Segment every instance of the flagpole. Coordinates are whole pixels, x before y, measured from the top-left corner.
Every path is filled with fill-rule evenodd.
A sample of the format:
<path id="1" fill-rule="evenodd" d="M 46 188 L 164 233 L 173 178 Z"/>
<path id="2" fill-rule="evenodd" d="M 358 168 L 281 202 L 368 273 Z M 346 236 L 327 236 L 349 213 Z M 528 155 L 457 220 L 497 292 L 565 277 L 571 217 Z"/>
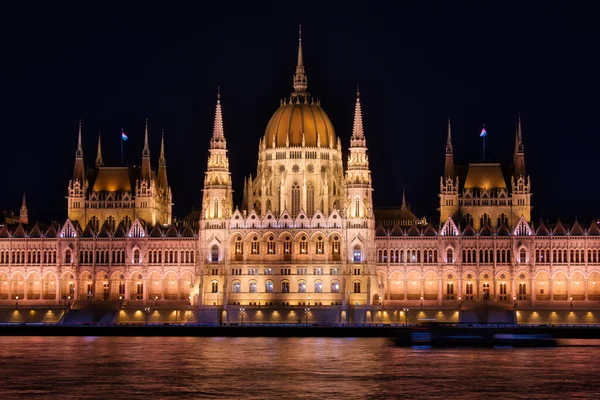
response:
<path id="1" fill-rule="evenodd" d="M 124 149 L 124 143 L 123 145 L 124 140 L 121 133 L 121 165 L 125 164 L 124 163 L 124 152 L 123 147 Z M 123 132 L 123 129 L 121 129 L 121 132 Z"/>
<path id="2" fill-rule="evenodd" d="M 485 161 L 485 144 L 486 138 L 487 137 L 483 136 L 483 161 Z"/>

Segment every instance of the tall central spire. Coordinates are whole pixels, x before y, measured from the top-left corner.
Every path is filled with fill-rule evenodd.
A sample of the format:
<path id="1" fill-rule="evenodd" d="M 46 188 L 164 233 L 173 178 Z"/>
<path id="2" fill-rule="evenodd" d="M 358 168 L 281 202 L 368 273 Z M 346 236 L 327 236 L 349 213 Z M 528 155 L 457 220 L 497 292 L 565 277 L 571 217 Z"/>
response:
<path id="1" fill-rule="evenodd" d="M 445 171 L 444 175 L 447 177 L 454 177 L 455 174 L 453 156 L 453 149 L 451 137 L 451 123 L 450 118 L 448 118 L 447 139 L 446 150 L 445 167 Z"/>
<path id="2" fill-rule="evenodd" d="M 295 73 L 293 81 L 293 86 L 295 91 L 294 95 L 303 95 L 306 93 L 307 85 L 307 78 L 304 67 L 303 58 L 302 40 L 302 36 L 301 23 L 299 26 L 299 36 L 298 55 L 298 59 Z"/>
<path id="3" fill-rule="evenodd" d="M 354 120 L 352 137 L 351 138 L 351 147 L 366 147 L 366 143 L 365 138 L 363 125 L 361 105 L 360 102 L 360 93 L 359 88 L 357 83 L 356 99 Z"/>
<path id="4" fill-rule="evenodd" d="M 226 149 L 226 142 L 224 134 L 222 111 L 220 100 L 220 87 L 218 87 L 217 96 L 217 102 L 216 106 L 214 123 L 213 132 L 213 136 L 211 140 L 210 147 L 212 149 Z"/>
<path id="5" fill-rule="evenodd" d="M 83 157 L 82 137 L 82 121 L 80 118 L 79 122 L 78 135 L 78 143 L 76 153 L 76 157 L 81 158 Z"/>

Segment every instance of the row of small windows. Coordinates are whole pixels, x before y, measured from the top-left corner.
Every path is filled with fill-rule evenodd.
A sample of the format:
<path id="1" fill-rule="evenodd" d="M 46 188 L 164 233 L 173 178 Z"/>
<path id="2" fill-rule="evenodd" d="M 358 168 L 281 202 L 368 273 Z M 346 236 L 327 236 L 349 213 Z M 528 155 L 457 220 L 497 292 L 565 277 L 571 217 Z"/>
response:
<path id="1" fill-rule="evenodd" d="M 175 250 L 164 250 L 166 251 L 158 250 L 150 250 L 148 253 L 148 262 L 154 264 L 163 263 L 163 254 L 164 256 L 164 263 L 175 263 L 179 262 L 184 263 L 194 263 L 195 256 L 195 252 L 192 250 L 184 250 L 180 252 Z M 178 261 L 180 257 L 181 261 Z"/>
<path id="2" fill-rule="evenodd" d="M 309 244 L 307 236 L 302 236 L 296 247 L 297 247 L 297 253 L 303 255 L 309 253 Z M 261 245 L 258 236 L 254 236 L 250 244 L 250 254 L 255 255 L 261 254 Z M 270 236 L 266 244 L 266 254 L 277 254 L 277 243 L 274 236 Z M 319 236 L 314 244 L 314 254 L 325 254 L 325 244 L 323 236 Z M 290 236 L 286 236 L 282 244 L 283 254 L 292 254 L 294 247 Z M 244 254 L 244 244 L 241 237 L 237 237 L 234 246 L 234 251 L 235 255 L 240 256 Z M 341 243 L 338 236 L 336 236 L 331 243 L 331 254 L 338 255 L 341 251 Z M 218 252 L 218 246 L 214 244 L 213 249 L 216 247 Z"/>
<path id="3" fill-rule="evenodd" d="M 511 257 L 511 249 L 497 249 L 495 252 L 496 256 L 494 260 L 494 249 L 481 249 L 478 251 L 475 249 L 462 249 L 462 262 L 465 263 L 510 263 Z"/>
<path id="4" fill-rule="evenodd" d="M 548 249 L 537 249 L 535 252 L 535 262 L 540 264 L 549 263 L 581 263 L 585 262 L 592 263 L 596 263 L 600 262 L 600 250 L 596 249 L 588 249 L 587 254 L 587 260 L 585 256 L 586 252 L 582 249 L 572 249 L 568 251 L 567 249 L 555 249 L 551 251 Z"/>
<path id="5" fill-rule="evenodd" d="M 425 263 L 436 263 L 438 259 L 438 250 L 391 250 L 383 249 L 385 250 L 378 250 L 378 262 L 383 263 L 387 263 L 389 254 L 389 263 L 421 263 L 421 259 Z"/>
<path id="6" fill-rule="evenodd" d="M 324 275 L 326 270 L 323 268 L 319 267 L 317 268 L 312 268 L 312 275 Z M 275 275 L 277 270 L 273 268 L 263 268 L 263 275 Z M 307 275 L 309 270 L 308 268 L 296 268 L 296 275 Z M 231 268 L 231 275 L 243 275 L 243 268 Z M 247 268 L 247 275 L 259 275 L 259 268 Z M 341 268 L 329 268 L 329 275 L 341 275 Z M 291 275 L 291 268 L 280 268 L 279 271 L 281 275 Z M 219 270 L 213 269 L 213 272 Z"/>
<path id="7" fill-rule="evenodd" d="M 94 252 L 93 250 L 81 250 L 79 253 L 79 262 L 82 264 L 91 264 L 95 262 L 97 264 L 125 264 L 125 250 L 98 250 Z"/>
<path id="8" fill-rule="evenodd" d="M 307 293 L 307 285 L 305 281 L 299 281 L 297 285 L 297 293 Z M 232 284 L 232 289 L 233 293 L 242 293 L 242 285 L 240 281 L 234 281 Z M 330 285 L 330 293 L 339 293 L 340 289 L 340 283 L 337 281 L 332 281 Z M 274 293 L 274 282 L 270 280 L 265 282 L 265 293 Z M 257 281 L 250 281 L 248 284 L 248 293 L 258 293 L 257 288 Z M 281 284 L 281 289 L 280 293 L 290 293 L 290 281 L 283 281 Z M 317 280 L 314 284 L 314 293 L 323 293 L 323 283 Z M 218 293 L 218 281 L 212 281 L 211 288 L 213 293 Z M 360 282 L 355 282 L 354 285 L 355 293 L 360 293 Z"/>
<path id="9" fill-rule="evenodd" d="M 27 251 L 23 250 L 15 250 L 11 252 L 7 250 L 5 251 L 0 251 L 0 264 L 26 264 L 24 263 L 33 264 L 55 264 L 57 259 L 57 251 L 55 250 L 44 251 L 38 250 L 31 250 Z"/>

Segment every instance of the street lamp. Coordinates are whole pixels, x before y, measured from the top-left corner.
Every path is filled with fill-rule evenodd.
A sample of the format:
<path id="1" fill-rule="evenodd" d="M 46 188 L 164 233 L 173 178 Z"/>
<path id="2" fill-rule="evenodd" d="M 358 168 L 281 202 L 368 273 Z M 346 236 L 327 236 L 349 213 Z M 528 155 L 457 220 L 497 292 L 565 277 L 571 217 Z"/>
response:
<path id="1" fill-rule="evenodd" d="M 70 294 L 67 298 L 68 300 L 67 304 L 67 308 L 70 308 L 70 302 L 71 298 Z"/>
<path id="2" fill-rule="evenodd" d="M 573 305 L 573 297 L 570 297 L 570 306 L 572 309 Z"/>
<path id="3" fill-rule="evenodd" d="M 16 301 L 15 308 L 17 311 L 18 307 L 18 302 L 19 296 L 16 296 Z"/>
<path id="4" fill-rule="evenodd" d="M 246 311 L 245 308 L 240 308 L 239 313 L 240 311 L 241 322 L 241 326 L 243 326 L 243 318 Z"/>
<path id="5" fill-rule="evenodd" d="M 121 310 L 122 306 L 122 302 L 123 296 L 120 295 L 119 298 L 120 304 L 119 302 L 119 307 Z"/>
<path id="6" fill-rule="evenodd" d="M 188 295 L 188 307 L 191 306 L 191 295 Z"/>
<path id="7" fill-rule="evenodd" d="M 306 326 L 307 325 L 308 327 L 308 317 L 310 312 L 310 308 L 305 308 Z"/>
<path id="8" fill-rule="evenodd" d="M 158 296 L 155 296 L 155 305 L 158 306 Z"/>
<path id="9" fill-rule="evenodd" d="M 409 325 L 408 324 L 408 314 L 410 310 L 407 308 L 403 308 L 403 310 L 405 317 L 405 326 Z"/>
<path id="10" fill-rule="evenodd" d="M 462 300 L 460 295 L 458 298 L 458 308 L 460 311 L 462 304 Z"/>
<path id="11" fill-rule="evenodd" d="M 348 294 L 347 305 L 347 324 L 349 324 L 350 320 L 349 314 L 350 302 L 350 291 L 348 291 L 347 294 Z"/>
<path id="12" fill-rule="evenodd" d="M 308 306 L 310 306 L 310 295 L 308 295 Z"/>
<path id="13" fill-rule="evenodd" d="M 258 306 L 260 309 L 260 293 L 258 296 Z"/>
<path id="14" fill-rule="evenodd" d="M 420 299 L 420 306 L 422 309 L 423 305 L 423 296 L 421 296 Z"/>
<path id="15" fill-rule="evenodd" d="M 147 307 L 144 309 L 145 313 L 145 324 L 147 327 L 148 323 L 148 318 L 151 311 L 150 307 Z"/>

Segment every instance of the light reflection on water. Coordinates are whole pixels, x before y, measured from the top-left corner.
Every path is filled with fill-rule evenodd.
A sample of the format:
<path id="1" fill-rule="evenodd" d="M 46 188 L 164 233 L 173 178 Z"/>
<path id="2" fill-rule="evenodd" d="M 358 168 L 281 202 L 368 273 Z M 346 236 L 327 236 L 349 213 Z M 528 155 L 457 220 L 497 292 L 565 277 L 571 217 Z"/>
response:
<path id="1" fill-rule="evenodd" d="M 145 337 L 4 337 L 0 339 L 0 392 L 3 399 L 28 397 L 72 399 L 115 398 L 143 399 L 178 398 L 216 398 L 285 399 L 338 398 L 356 399 L 371 398 L 481 398 L 485 397 L 538 399 L 555 398 L 590 398 L 600 394 L 600 380 L 594 370 L 600 354 L 600 347 L 572 347 L 525 349 L 418 349 L 393 347 L 387 339 L 301 338 L 189 338 Z"/>

